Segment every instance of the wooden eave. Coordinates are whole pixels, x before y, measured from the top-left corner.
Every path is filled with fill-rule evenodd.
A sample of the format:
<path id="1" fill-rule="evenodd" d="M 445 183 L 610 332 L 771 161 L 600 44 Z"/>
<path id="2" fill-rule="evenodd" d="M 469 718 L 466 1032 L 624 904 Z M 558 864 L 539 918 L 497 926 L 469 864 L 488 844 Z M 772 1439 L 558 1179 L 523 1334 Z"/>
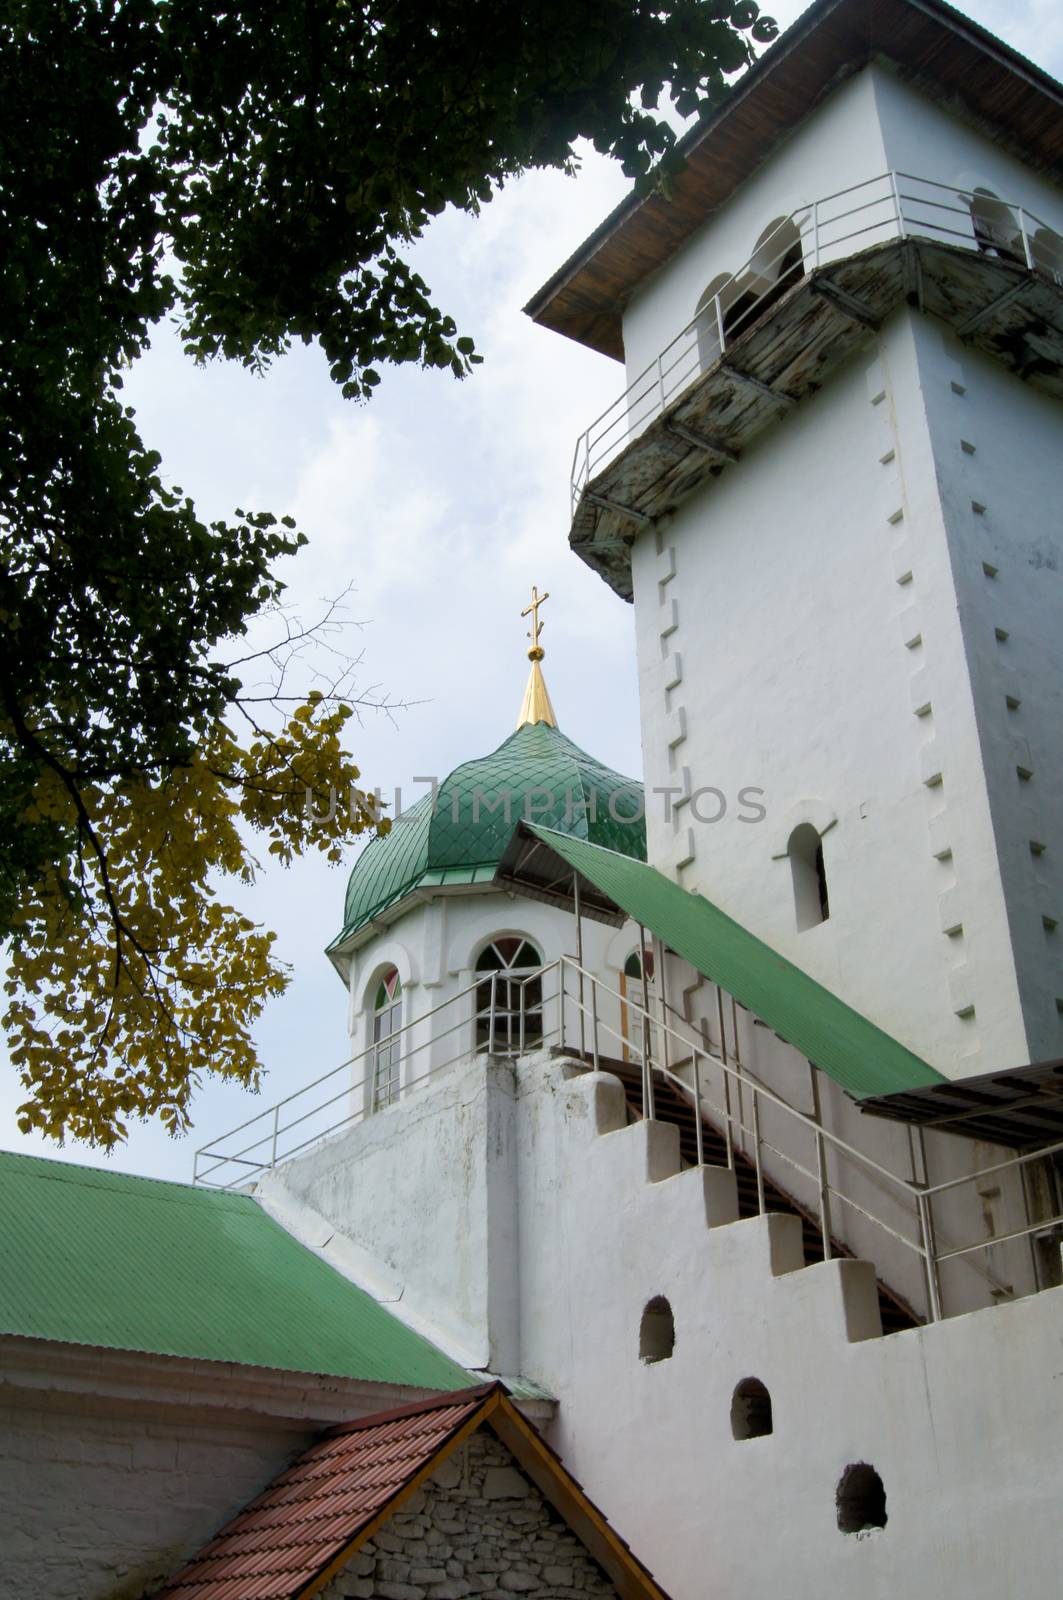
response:
<path id="1" fill-rule="evenodd" d="M 657 1583 L 514 1404 L 502 1383 L 443 1393 L 329 1429 L 294 1460 L 185 1565 L 158 1594 L 158 1600 L 257 1600 L 268 1594 L 276 1600 L 310 1600 L 326 1589 L 361 1547 L 379 1531 L 456 1449 L 482 1426 L 492 1431 L 609 1578 L 620 1600 L 669 1600 Z"/>
<path id="2" fill-rule="evenodd" d="M 552 851 L 536 838 L 527 823 L 522 821 L 518 824 L 496 872 L 496 885 L 527 898 L 572 912 L 574 908 L 574 881 L 579 887 L 581 916 L 618 928 L 625 922 L 626 916 L 612 899 L 582 874 L 572 872 Z"/>
<path id="3" fill-rule="evenodd" d="M 819 0 L 741 77 L 719 109 L 681 144 L 687 162 L 668 200 L 658 193 L 626 198 L 524 308 L 534 321 L 616 359 L 623 361 L 622 312 L 629 298 L 768 159 L 776 148 L 844 81 L 876 59 L 958 117 L 1013 151 L 1026 165 L 1058 181 L 1063 176 L 1063 89 L 1055 80 L 966 17 L 938 0 Z"/>
<path id="4" fill-rule="evenodd" d="M 947 1133 L 1027 1151 L 1063 1141 L 1063 1060 L 1056 1060 L 871 1098 L 861 1103 L 861 1112 Z"/>
<path id="5" fill-rule="evenodd" d="M 481 1390 L 468 1390 L 470 1397 L 484 1396 L 477 1408 L 359 1530 L 299 1592 L 295 1600 L 311 1600 L 341 1572 L 350 1559 L 471 1435 L 486 1425 L 508 1449 L 520 1467 L 604 1571 L 622 1600 L 670 1600 L 644 1565 L 636 1557 L 532 1425 L 521 1414 L 499 1381 Z M 425 1403 L 416 1402 L 354 1425 L 368 1427 L 383 1419 L 426 1411 Z M 442 1404 L 453 1404 L 460 1394 L 439 1397 Z"/>
<path id="6" fill-rule="evenodd" d="M 745 331 L 586 485 L 577 504 L 570 532 L 570 546 L 623 598 L 632 600 L 631 547 L 640 533 L 725 469 L 726 462 L 709 440 L 735 458 L 766 428 L 778 422 L 802 399 L 821 387 L 832 370 L 853 353 L 889 315 L 907 305 L 936 317 L 957 335 L 1039 388 L 1063 400 L 1063 288 L 1039 272 L 965 248 L 925 239 L 911 239 L 874 246 L 805 276 Z"/>

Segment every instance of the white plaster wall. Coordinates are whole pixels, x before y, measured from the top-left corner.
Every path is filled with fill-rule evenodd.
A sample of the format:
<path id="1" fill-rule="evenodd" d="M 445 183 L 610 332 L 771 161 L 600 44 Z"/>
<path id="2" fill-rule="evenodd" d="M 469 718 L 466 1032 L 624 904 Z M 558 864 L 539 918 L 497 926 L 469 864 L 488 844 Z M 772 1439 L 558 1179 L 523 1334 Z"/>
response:
<path id="1" fill-rule="evenodd" d="M 655 536 L 643 535 L 633 553 L 651 860 L 698 889 L 947 1074 L 961 1075 L 1048 1058 L 1063 1051 L 1063 961 L 1056 924 L 1063 923 L 1058 795 L 1063 784 L 1063 526 L 1056 512 L 1060 405 L 1001 368 L 964 349 L 931 321 L 902 312 L 826 389 L 748 451 L 742 461 L 694 498 Z M 832 917 L 827 924 L 797 932 L 786 840 L 799 820 L 823 832 Z M 686 793 L 712 785 L 729 800 L 720 822 L 698 821 L 697 806 L 680 800 L 667 820 L 659 786 Z M 745 786 L 763 789 L 764 822 L 750 824 L 736 801 Z M 715 816 L 719 802 L 710 796 L 700 806 L 702 818 Z"/>
<path id="2" fill-rule="evenodd" d="M 738 464 L 694 496 L 662 528 L 637 540 L 632 559 L 651 861 L 697 890 L 946 1074 L 960 1075 L 1029 1061 L 938 482 L 916 342 L 921 319 L 903 310 L 817 394 L 753 444 Z M 786 842 L 795 824 L 808 820 L 822 833 L 831 911 L 828 922 L 798 932 Z M 751 822 L 737 799 L 750 786 L 763 791 L 764 820 Z M 710 785 L 727 797 L 729 809 L 716 823 L 717 800 L 682 799 Z M 669 819 L 653 790 L 668 783 L 683 791 Z"/>
<path id="3" fill-rule="evenodd" d="M 1059 456 L 1063 433 L 1063 406 L 979 353 L 967 350 L 930 323 L 916 324 L 916 345 L 983 762 L 1031 1059 L 1047 1059 L 1063 1053 L 1063 935 L 1052 924 L 1063 924 L 1063 652 L 1063 516 L 1059 501 Z M 970 907 L 958 912 L 967 922 Z"/>
<path id="4" fill-rule="evenodd" d="M 624 311 L 623 326 L 627 381 L 632 382 L 696 314 L 698 301 L 708 284 L 721 274 L 733 274 L 749 260 L 760 235 L 769 224 L 816 200 L 882 175 L 888 167 L 877 113 L 873 69 L 850 79 L 775 151 L 768 162 L 653 276 L 634 293 Z"/>
<path id="5" fill-rule="evenodd" d="M 12 1600 L 139 1600 L 168 1578 L 328 1424 L 381 1410 L 424 1392 L 205 1363 L 10 1339 L 0 1340 L 0 1598 Z"/>
<path id="6" fill-rule="evenodd" d="M 284 1222 L 284 1195 L 316 1211 L 383 1269 L 392 1280 L 393 1308 L 412 1318 L 466 1366 L 515 1373 L 517 1342 L 515 1280 L 516 1197 L 511 1188 L 497 1188 L 497 1171 L 512 1159 L 514 1074 L 510 1063 L 475 1056 L 469 1064 L 442 1069 L 426 1086 L 278 1169 L 268 1180 L 270 1214 Z"/>
<path id="7" fill-rule="evenodd" d="M 387 1157 L 352 1143 L 323 1150 L 313 1189 L 338 1226 L 359 1227 L 366 1250 L 385 1252 L 403 1218 L 412 1250 L 442 1258 L 433 1285 L 440 1320 L 467 1289 L 469 1229 L 490 1233 L 492 1223 L 472 1217 L 455 1225 L 450 1207 L 470 1162 L 492 1169 L 475 1200 L 499 1211 L 498 1250 L 479 1249 L 480 1304 L 503 1292 L 516 1308 L 518 1323 L 508 1365 L 561 1402 L 549 1434 L 562 1460 L 676 1600 L 701 1600 L 709 1572 L 719 1593 L 790 1594 L 797 1600 L 959 1593 L 976 1600 L 1014 1593 L 1041 1600 L 1057 1594 L 1063 1534 L 1056 1510 L 1063 1479 L 1057 1448 L 1063 1403 L 1058 1377 L 1063 1289 L 883 1338 L 871 1263 L 836 1260 L 804 1268 L 798 1219 L 776 1214 L 737 1223 L 733 1175 L 721 1168 L 680 1170 L 676 1129 L 660 1123 L 627 1125 L 621 1086 L 606 1074 L 586 1074 L 545 1053 L 507 1068 L 505 1136 L 469 1145 L 463 1102 L 438 1100 L 428 1121 L 429 1095 L 396 1110 Z M 837 1529 L 834 1491 L 847 1464 L 872 1463 L 886 1483 L 887 1528 L 857 1539 Z M 775 1416 L 772 1436 L 747 1442 L 731 1437 L 730 1410 L 735 1385 L 753 1375 L 769 1386 Z M 654 1365 L 639 1360 L 639 1325 L 644 1306 L 658 1294 L 669 1299 L 677 1327 L 674 1355 Z M 466 1096 L 482 1092 L 498 1069 L 476 1059 L 465 1068 Z M 413 1277 L 394 1309 L 407 1317 L 415 1301 Z M 288 1177 L 303 1188 L 312 1165 Z M 982 1219 L 976 1197 L 967 1221 Z"/>
<path id="8" fill-rule="evenodd" d="M 1026 166 L 1021 159 L 958 119 L 902 81 L 883 62 L 873 70 L 875 103 L 887 165 L 893 171 L 924 177 L 969 192 L 977 188 L 988 188 L 1007 204 L 1024 207 L 1049 226 L 1063 232 L 1063 194 L 1048 179 Z"/>
<path id="9" fill-rule="evenodd" d="M 1063 1404 L 1057 1373 L 1063 1290 L 883 1339 L 877 1336 L 872 1270 L 864 1264 L 837 1261 L 801 1269 L 797 1220 L 776 1216 L 729 1224 L 725 1175 L 677 1170 L 675 1145 L 663 1125 L 625 1127 L 614 1081 L 582 1077 L 544 1093 L 529 1080 L 522 1087 L 519 1153 L 522 1191 L 522 1369 L 562 1399 L 552 1439 L 565 1462 L 677 1600 L 694 1600 L 711 1587 L 722 1594 L 788 1594 L 797 1600 L 961 1593 L 973 1600 L 1018 1594 L 1038 1600 L 1057 1595 L 1063 1532 L 1056 1510 L 1062 1484 L 1057 1447 Z M 885 1530 L 857 1538 L 837 1530 L 834 1489 L 846 1465 L 870 1462 L 885 1480 L 888 1520 Z M 730 1407 L 735 1385 L 753 1375 L 769 1386 L 775 1428 L 771 1437 L 739 1442 L 731 1438 Z M 672 1359 L 648 1366 L 638 1359 L 639 1320 L 654 1295 L 666 1295 L 675 1314 L 676 1344 Z"/>

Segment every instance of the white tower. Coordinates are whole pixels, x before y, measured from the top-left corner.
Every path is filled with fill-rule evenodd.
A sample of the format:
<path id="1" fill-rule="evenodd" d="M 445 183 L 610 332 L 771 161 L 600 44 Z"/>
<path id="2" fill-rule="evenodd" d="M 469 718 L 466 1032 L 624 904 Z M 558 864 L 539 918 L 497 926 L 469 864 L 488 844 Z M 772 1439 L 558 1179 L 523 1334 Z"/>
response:
<path id="1" fill-rule="evenodd" d="M 1057 84 L 950 8 L 904 0 L 821 0 L 760 61 L 688 143 L 674 199 L 631 197 L 603 224 L 527 308 L 538 321 L 627 363 L 627 391 L 579 442 L 571 543 L 635 609 L 645 759 L 649 860 L 706 896 L 940 1069 L 957 1077 L 1063 1054 L 1063 542 L 1058 466 L 1063 445 L 1063 92 Z M 762 819 L 742 791 L 761 789 Z"/>

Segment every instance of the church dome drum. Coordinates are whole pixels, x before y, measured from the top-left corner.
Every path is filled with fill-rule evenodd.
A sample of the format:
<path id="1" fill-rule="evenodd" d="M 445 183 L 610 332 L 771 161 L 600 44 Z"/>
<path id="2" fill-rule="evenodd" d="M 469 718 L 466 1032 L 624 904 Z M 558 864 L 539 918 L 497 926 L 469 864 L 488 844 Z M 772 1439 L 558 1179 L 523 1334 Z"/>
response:
<path id="1" fill-rule="evenodd" d="M 372 839 L 355 862 L 347 887 L 343 930 L 330 948 L 334 949 L 416 890 L 491 883 L 517 824 L 524 819 L 642 860 L 647 856 L 642 785 L 617 773 L 582 750 L 558 728 L 542 674 L 537 608 L 547 596 L 534 594 L 531 670 L 516 730 L 493 753 L 458 765 L 438 787 L 397 818 L 388 834 Z"/>
<path id="2" fill-rule="evenodd" d="M 525 819 L 643 860 L 646 853 L 642 787 L 589 756 L 549 722 L 524 723 L 491 754 L 460 764 L 439 786 L 396 820 L 391 832 L 370 842 L 356 861 L 348 885 L 340 943 L 415 890 L 450 885 L 472 885 L 491 881 L 518 822 Z"/>

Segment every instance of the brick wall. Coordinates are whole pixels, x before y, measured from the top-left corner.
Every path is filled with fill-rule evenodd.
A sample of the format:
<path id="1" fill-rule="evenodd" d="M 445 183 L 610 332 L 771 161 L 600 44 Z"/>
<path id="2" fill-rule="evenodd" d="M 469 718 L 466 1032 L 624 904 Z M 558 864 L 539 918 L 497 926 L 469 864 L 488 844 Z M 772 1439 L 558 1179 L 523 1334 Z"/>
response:
<path id="1" fill-rule="evenodd" d="M 505 1600 L 524 1595 L 551 1600 L 615 1600 L 616 1591 L 580 1543 L 528 1479 L 516 1467 L 509 1451 L 485 1428 L 454 1452 L 416 1494 L 405 1501 L 371 1541 L 367 1541 L 322 1594 L 322 1600 Z"/>

